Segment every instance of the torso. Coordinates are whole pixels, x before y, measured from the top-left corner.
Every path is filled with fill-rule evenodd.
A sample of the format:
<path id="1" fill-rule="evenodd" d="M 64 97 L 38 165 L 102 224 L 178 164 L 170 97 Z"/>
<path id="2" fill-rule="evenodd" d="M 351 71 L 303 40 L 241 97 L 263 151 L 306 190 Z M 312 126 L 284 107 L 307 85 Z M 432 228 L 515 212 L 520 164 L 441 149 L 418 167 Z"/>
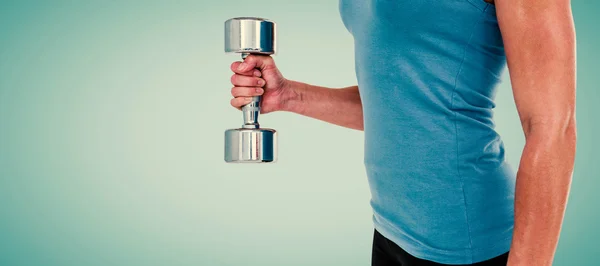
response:
<path id="1" fill-rule="evenodd" d="M 504 148 L 500 137 L 494 129 L 492 113 L 495 91 L 506 62 L 502 41 L 493 6 L 480 0 L 452 0 L 444 1 L 422 0 L 340 0 L 340 11 L 345 25 L 355 38 L 356 73 L 363 106 L 365 138 L 365 164 L 371 188 L 375 227 L 382 234 L 417 257 L 447 264 L 467 264 L 487 259 L 508 251 L 510 243 L 513 223 L 514 173 L 504 160 Z"/>

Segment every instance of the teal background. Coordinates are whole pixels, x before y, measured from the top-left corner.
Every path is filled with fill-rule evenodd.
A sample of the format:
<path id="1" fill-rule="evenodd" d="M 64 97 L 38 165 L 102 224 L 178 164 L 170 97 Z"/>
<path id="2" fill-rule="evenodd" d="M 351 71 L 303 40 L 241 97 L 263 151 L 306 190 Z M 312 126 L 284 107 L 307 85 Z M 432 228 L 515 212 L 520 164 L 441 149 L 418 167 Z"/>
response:
<path id="1" fill-rule="evenodd" d="M 368 189 L 362 162 L 363 134 L 290 113 L 274 113 L 261 116 L 261 125 L 279 130 L 279 163 L 267 165 L 228 165 L 223 162 L 223 130 L 241 125 L 241 113 L 229 106 L 229 64 L 240 57 L 223 53 L 223 21 L 236 16 L 262 16 L 278 22 L 279 52 L 275 59 L 286 78 L 332 87 L 355 85 L 352 39 L 343 26 L 338 14 L 337 1 L 229 1 L 0 1 L 0 265 L 369 265 L 372 232 Z M 573 186 L 554 265 L 598 265 L 600 215 L 599 211 L 600 165 L 597 157 L 599 128 L 600 37 L 599 0 L 572 0 L 578 42 L 578 147 Z M 524 141 L 506 73 L 497 95 L 496 122 L 506 144 L 508 161 L 517 168 Z"/>

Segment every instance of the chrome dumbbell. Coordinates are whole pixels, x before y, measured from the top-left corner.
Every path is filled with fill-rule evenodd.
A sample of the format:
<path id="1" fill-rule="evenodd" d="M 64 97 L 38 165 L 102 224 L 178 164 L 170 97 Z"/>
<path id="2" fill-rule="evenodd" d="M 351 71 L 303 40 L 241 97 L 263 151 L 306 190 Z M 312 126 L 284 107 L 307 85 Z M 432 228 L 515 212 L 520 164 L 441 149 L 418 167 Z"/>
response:
<path id="1" fill-rule="evenodd" d="M 266 128 L 260 128 L 258 118 L 260 111 L 260 106 L 261 96 L 255 96 L 250 103 L 242 107 L 243 119 L 244 123 L 241 128 L 225 130 L 225 154 L 224 158 L 226 162 L 251 162 L 255 163 L 270 162 L 275 162 L 277 158 L 277 134 L 275 130 Z M 274 22 L 261 18 L 247 17 L 231 18 L 225 22 L 225 52 L 230 53 L 239 53 L 244 60 L 249 54 L 271 55 L 276 53 L 276 27 Z"/>

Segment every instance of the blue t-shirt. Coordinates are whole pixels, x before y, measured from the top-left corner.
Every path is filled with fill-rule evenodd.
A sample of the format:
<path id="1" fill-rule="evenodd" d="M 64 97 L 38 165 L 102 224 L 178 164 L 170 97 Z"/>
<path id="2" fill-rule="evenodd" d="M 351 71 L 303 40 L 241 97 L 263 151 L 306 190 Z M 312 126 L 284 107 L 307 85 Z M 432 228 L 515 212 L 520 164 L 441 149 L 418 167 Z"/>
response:
<path id="1" fill-rule="evenodd" d="M 489 259 L 508 251 L 512 240 L 515 173 L 505 161 L 503 143 L 494 128 L 493 114 L 495 90 L 506 63 L 503 43 L 498 25 L 494 6 L 478 0 L 340 0 L 340 10 L 344 24 L 354 37 L 356 73 L 363 107 L 365 140 L 365 165 L 371 190 L 375 228 L 383 235 L 416 257 L 446 264 L 469 264 Z"/>

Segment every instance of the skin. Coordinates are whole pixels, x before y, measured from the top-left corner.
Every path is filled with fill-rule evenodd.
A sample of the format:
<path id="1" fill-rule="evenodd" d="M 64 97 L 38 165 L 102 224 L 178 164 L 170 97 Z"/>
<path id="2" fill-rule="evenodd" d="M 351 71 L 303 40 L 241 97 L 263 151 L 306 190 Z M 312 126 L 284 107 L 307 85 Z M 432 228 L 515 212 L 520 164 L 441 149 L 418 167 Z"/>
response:
<path id="1" fill-rule="evenodd" d="M 258 82 L 266 81 L 265 90 L 261 104 L 261 113 L 263 114 L 275 111 L 288 111 L 314 118 L 327 122 L 352 129 L 363 130 L 362 106 L 357 86 L 353 86 L 339 89 L 334 89 L 310 85 L 285 79 L 276 66 L 272 58 L 267 56 L 250 55 L 243 62 L 235 62 L 231 65 L 231 69 L 234 73 L 231 78 L 234 87 L 230 91 L 235 98 L 231 100 L 231 105 L 238 109 L 252 100 L 251 96 L 257 96 L 262 94 L 257 87 Z"/>
<path id="2" fill-rule="evenodd" d="M 517 175 L 515 201 L 515 224 L 508 265 L 551 265 L 558 240 L 571 183 L 574 161 L 576 141 L 575 98 L 576 78 L 575 33 L 569 0 L 546 1 L 542 0 L 495 0 L 496 11 L 504 43 L 514 96 L 525 135 L 526 141 Z"/>
<path id="3" fill-rule="evenodd" d="M 503 37 L 514 97 L 526 140 L 517 176 L 515 198 L 515 224 L 508 262 L 509 266 L 532 265 L 552 265 L 564 215 L 572 177 L 576 142 L 575 101 L 575 33 L 569 0 L 495 0 L 496 11 L 501 32 Z M 231 79 L 234 86 L 231 91 L 234 97 L 231 101 L 232 106 L 238 108 L 250 102 L 251 96 L 262 95 L 261 112 L 285 111 L 292 112 L 353 129 L 363 130 L 362 106 L 357 86 L 335 89 L 316 86 L 285 79 L 271 57 L 250 55 L 243 62 L 235 62 L 230 66 L 234 74 Z"/>

